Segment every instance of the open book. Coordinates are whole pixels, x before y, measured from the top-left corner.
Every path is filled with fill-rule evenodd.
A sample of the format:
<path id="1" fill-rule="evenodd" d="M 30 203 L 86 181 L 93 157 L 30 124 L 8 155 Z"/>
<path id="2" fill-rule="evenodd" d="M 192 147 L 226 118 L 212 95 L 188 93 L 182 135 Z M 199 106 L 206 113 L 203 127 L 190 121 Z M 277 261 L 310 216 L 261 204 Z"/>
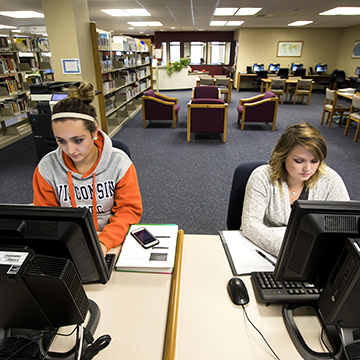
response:
<path id="1" fill-rule="evenodd" d="M 173 270 L 175 258 L 176 247 L 178 232 L 178 225 L 172 224 L 137 224 L 131 226 L 128 234 L 125 239 L 118 259 L 115 266 L 115 270 L 122 271 L 140 272 L 163 273 L 171 274 Z M 159 240 L 159 244 L 149 249 L 144 249 L 130 234 L 130 232 L 142 227 L 147 228 L 153 236 Z"/>

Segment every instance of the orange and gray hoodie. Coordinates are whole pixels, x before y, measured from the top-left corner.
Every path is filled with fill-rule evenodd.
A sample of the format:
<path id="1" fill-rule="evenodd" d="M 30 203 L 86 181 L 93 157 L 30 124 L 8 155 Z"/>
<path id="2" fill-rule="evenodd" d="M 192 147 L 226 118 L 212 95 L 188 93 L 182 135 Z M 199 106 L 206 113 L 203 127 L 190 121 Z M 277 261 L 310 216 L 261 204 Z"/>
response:
<path id="1" fill-rule="evenodd" d="M 135 167 L 124 151 L 112 147 L 111 139 L 99 129 L 95 143 L 99 150 L 99 157 L 93 168 L 83 175 L 77 172 L 70 158 L 62 151 L 60 147 L 44 156 L 39 163 L 34 173 L 33 182 L 34 197 L 33 202 L 35 206 L 86 207 L 92 214 L 96 230 L 100 231 L 99 240 L 109 249 L 117 246 L 123 242 L 130 225 L 139 222 L 142 214 L 142 202 Z"/>

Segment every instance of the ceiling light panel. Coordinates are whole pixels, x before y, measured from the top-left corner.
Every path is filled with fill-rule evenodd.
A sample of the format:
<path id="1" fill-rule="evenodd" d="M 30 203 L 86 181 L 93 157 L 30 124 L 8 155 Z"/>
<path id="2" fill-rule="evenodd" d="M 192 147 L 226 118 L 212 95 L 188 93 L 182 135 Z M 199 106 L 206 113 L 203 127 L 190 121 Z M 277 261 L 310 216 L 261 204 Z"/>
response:
<path id="1" fill-rule="evenodd" d="M 245 8 L 240 8 L 235 15 L 238 16 L 249 16 L 254 15 L 259 12 L 262 8 L 257 8 L 243 7 Z"/>
<path id="2" fill-rule="evenodd" d="M 151 15 L 146 9 L 140 8 L 142 9 L 124 9 L 127 13 L 133 16 L 151 16 Z"/>
<path id="3" fill-rule="evenodd" d="M 226 24 L 226 26 L 239 26 L 243 24 L 245 22 L 243 21 L 228 21 Z"/>
<path id="4" fill-rule="evenodd" d="M 0 15 L 16 18 L 44 18 L 44 14 L 38 12 L 32 11 L 2 11 L 4 12 L 0 12 Z"/>
<path id="5" fill-rule="evenodd" d="M 360 15 L 360 7 L 337 7 L 321 13 L 318 15 Z"/>
<path id="6" fill-rule="evenodd" d="M 101 11 L 109 15 L 114 16 L 130 16 L 129 14 L 122 9 L 102 9 Z"/>
<path id="7" fill-rule="evenodd" d="M 217 8 L 214 13 L 214 16 L 224 16 L 228 15 L 229 16 L 234 15 L 234 13 L 239 9 L 237 8 Z"/>
<path id="8" fill-rule="evenodd" d="M 313 21 L 296 21 L 292 23 L 287 24 L 289 25 L 287 26 L 302 26 L 307 25 L 313 23 Z"/>
<path id="9" fill-rule="evenodd" d="M 210 24 L 210 26 L 225 26 L 226 22 L 227 21 L 211 21 Z"/>
<path id="10" fill-rule="evenodd" d="M 16 27 L 5 25 L 0 24 L 0 29 L 16 29 Z"/>
<path id="11" fill-rule="evenodd" d="M 107 13 L 108 15 L 121 17 L 128 16 L 151 16 L 151 14 L 145 9 L 139 8 L 141 9 L 103 9 L 100 11 Z"/>

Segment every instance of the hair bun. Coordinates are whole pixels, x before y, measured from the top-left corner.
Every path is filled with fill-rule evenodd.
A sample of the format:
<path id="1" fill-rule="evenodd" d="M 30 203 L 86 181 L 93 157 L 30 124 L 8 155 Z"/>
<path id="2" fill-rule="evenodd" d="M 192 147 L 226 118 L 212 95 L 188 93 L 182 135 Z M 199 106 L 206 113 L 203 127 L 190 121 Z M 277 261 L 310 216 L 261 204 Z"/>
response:
<path id="1" fill-rule="evenodd" d="M 68 98 L 74 98 L 79 99 L 85 102 L 90 104 L 95 98 L 95 93 L 94 88 L 92 84 L 87 82 L 82 82 L 79 87 L 70 87 L 68 95 L 67 99 Z"/>

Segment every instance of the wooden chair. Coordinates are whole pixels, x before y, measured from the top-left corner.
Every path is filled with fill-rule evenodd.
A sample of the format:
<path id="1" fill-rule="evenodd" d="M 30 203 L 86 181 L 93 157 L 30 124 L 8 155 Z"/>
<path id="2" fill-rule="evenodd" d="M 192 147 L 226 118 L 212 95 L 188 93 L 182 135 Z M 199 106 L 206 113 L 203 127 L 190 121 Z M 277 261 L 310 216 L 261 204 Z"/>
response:
<path id="1" fill-rule="evenodd" d="M 223 77 L 215 76 L 215 84 L 219 89 L 221 94 L 225 94 L 224 99 L 226 103 L 230 103 L 231 101 L 232 89 L 233 83 L 233 79 L 227 77 Z"/>
<path id="2" fill-rule="evenodd" d="M 337 91 L 335 90 L 326 89 L 326 94 L 324 106 L 321 120 L 321 124 L 323 124 L 324 120 L 325 113 L 327 113 L 326 122 L 327 124 L 328 122 L 328 128 L 331 128 L 332 120 L 334 115 L 340 115 L 340 124 L 342 119 L 346 114 L 343 114 L 346 112 L 350 110 L 350 108 L 344 105 L 336 103 L 337 99 Z"/>
<path id="3" fill-rule="evenodd" d="M 228 104 L 220 99 L 213 99 L 207 98 L 201 99 L 200 98 L 191 100 L 188 104 L 187 127 L 187 141 L 191 141 L 191 133 L 196 132 L 219 133 L 223 133 L 223 142 L 226 142 L 227 119 L 228 109 Z"/>
<path id="4" fill-rule="evenodd" d="M 358 140 L 359 135 L 360 131 L 360 96 L 354 95 L 352 101 L 352 103 L 345 130 L 344 135 L 348 135 L 347 134 L 352 120 L 358 123 L 357 129 L 355 134 L 354 141 L 357 142 Z"/>
<path id="5" fill-rule="evenodd" d="M 198 86 L 207 85 L 216 85 L 215 83 L 215 79 L 211 76 L 207 75 L 203 75 L 199 77 L 200 82 L 199 80 L 200 85 Z"/>
<path id="6" fill-rule="evenodd" d="M 312 85 L 313 79 L 299 79 L 296 84 L 295 88 L 293 89 L 290 88 L 290 98 L 289 103 L 292 99 L 292 95 L 294 95 L 294 99 L 293 104 L 294 106 L 298 97 L 301 101 L 301 104 L 304 100 L 304 97 L 307 96 L 307 104 L 305 105 L 309 105 L 310 100 L 312 91 Z"/>
<path id="7" fill-rule="evenodd" d="M 269 91 L 270 91 L 276 95 L 278 96 L 282 96 L 281 103 L 282 105 L 284 100 L 285 95 L 286 79 L 276 79 L 272 78 L 270 84 Z"/>
<path id="8" fill-rule="evenodd" d="M 176 128 L 176 123 L 178 120 L 178 113 L 180 109 L 177 98 L 173 98 L 157 93 L 152 90 L 147 90 L 142 98 L 143 125 L 144 128 L 146 128 L 146 120 L 149 120 L 151 123 L 151 120 L 173 120 L 173 128 Z"/>
<path id="9" fill-rule="evenodd" d="M 213 86 L 209 85 L 210 86 L 196 86 L 196 87 L 192 89 L 192 92 L 191 99 L 195 99 L 202 98 L 200 99 L 208 98 L 217 99 L 221 99 L 221 93 L 217 86 Z"/>

